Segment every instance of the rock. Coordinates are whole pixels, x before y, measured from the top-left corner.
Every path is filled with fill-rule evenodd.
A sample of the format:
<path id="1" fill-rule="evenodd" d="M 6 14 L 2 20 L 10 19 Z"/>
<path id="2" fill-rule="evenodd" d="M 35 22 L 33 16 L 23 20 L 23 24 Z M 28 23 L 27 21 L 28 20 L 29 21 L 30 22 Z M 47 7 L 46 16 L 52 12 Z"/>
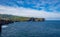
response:
<path id="1" fill-rule="evenodd" d="M 0 19 L 0 34 L 1 32 L 1 26 L 4 25 L 9 24 L 14 22 L 9 20 L 4 20 Z"/>

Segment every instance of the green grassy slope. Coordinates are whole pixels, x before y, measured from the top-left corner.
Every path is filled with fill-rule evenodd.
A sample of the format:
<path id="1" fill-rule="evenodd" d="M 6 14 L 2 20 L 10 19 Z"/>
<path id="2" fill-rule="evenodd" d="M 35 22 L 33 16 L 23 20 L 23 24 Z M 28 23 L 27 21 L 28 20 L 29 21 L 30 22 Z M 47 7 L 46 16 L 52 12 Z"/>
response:
<path id="1" fill-rule="evenodd" d="M 19 21 L 28 20 L 30 18 L 26 17 L 23 17 L 11 15 L 4 14 L 0 14 L 0 18 L 8 19 L 14 21 Z"/>
<path id="2" fill-rule="evenodd" d="M 15 21 L 26 21 L 30 20 L 31 17 L 24 17 L 18 16 L 10 15 L 4 14 L 0 14 L 0 19 L 10 20 Z M 43 21 L 45 19 L 43 18 L 32 18 L 36 20 L 34 21 Z"/>

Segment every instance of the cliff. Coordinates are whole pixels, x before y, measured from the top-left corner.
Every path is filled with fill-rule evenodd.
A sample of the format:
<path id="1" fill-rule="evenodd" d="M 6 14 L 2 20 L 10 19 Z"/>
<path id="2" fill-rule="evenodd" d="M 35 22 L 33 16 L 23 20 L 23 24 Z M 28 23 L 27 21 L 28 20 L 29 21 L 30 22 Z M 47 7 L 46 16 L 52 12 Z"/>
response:
<path id="1" fill-rule="evenodd" d="M 46 20 L 43 18 L 39 18 L 27 17 L 22 17 L 10 15 L 2 14 L 0 14 L 0 34 L 1 32 L 1 26 L 3 25 L 12 23 L 16 22 L 20 22 L 31 21 L 38 22 L 41 21 L 39 22 Z"/>
<path id="2" fill-rule="evenodd" d="M 42 18 L 39 18 L 27 17 L 16 16 L 4 14 L 0 14 L 0 19 L 4 20 L 2 19 L 7 20 L 8 20 L 16 22 L 20 22 L 29 21 L 33 21 L 37 22 L 40 21 L 44 21 L 46 19 Z"/>
<path id="3" fill-rule="evenodd" d="M 27 17 L 23 17 L 10 15 L 2 14 L 0 14 L 0 25 L 1 25 L 3 21 L 3 25 L 5 22 L 7 24 L 13 22 L 23 22 L 28 21 L 32 21 L 37 22 L 46 20 L 43 18 L 39 18 Z"/>

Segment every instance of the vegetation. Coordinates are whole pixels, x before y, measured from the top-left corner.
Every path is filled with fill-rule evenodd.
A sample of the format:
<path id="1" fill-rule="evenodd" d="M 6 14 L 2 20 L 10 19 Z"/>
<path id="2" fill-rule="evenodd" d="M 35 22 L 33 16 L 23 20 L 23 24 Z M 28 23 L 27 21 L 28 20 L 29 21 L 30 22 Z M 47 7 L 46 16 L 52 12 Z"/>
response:
<path id="1" fill-rule="evenodd" d="M 31 19 L 30 17 L 23 17 L 11 15 L 4 14 L 0 14 L 0 19 L 2 19 L 14 21 L 27 21 Z M 45 19 L 43 18 L 31 18 L 36 20 L 34 21 L 41 21 Z"/>

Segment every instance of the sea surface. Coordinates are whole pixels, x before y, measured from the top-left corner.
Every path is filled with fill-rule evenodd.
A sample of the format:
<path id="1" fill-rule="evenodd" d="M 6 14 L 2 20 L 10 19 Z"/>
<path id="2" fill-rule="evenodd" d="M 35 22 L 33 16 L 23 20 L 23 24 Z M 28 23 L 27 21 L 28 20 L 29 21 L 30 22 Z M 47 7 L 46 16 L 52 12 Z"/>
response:
<path id="1" fill-rule="evenodd" d="M 14 22 L 14 23 L 3 26 L 2 27 L 2 32 L 1 36 L 4 37 L 60 37 L 60 20 L 51 20 L 49 21 L 48 19 L 47 21 L 41 22 L 31 22 L 33 21 L 27 22 Z"/>

